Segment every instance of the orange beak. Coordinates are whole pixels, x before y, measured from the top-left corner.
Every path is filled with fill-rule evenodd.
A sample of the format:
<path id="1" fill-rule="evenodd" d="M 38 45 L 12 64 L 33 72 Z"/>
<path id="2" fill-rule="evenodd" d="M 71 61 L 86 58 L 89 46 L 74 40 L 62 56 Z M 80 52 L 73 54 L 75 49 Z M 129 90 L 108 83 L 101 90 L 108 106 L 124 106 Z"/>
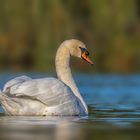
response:
<path id="1" fill-rule="evenodd" d="M 82 57 L 82 58 L 90 64 L 93 65 L 94 64 L 86 54 L 87 53 L 83 52 Z"/>

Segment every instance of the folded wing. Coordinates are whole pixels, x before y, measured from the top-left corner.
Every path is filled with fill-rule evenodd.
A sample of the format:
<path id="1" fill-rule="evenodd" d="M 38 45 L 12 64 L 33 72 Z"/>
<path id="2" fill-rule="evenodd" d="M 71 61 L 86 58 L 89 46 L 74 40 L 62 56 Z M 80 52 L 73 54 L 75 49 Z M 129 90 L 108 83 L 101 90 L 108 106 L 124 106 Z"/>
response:
<path id="1" fill-rule="evenodd" d="M 53 106 L 61 104 L 64 104 L 68 102 L 76 102 L 76 98 L 69 87 L 59 80 L 55 78 L 51 78 L 33 79 L 32 78 L 25 76 L 20 76 L 22 77 L 18 77 L 6 83 L 6 84 L 4 87 L 4 92 L 8 92 L 8 95 L 9 93 L 11 97 L 16 97 L 21 98 L 26 97 L 35 100 L 37 100 L 43 103 L 48 106 Z"/>

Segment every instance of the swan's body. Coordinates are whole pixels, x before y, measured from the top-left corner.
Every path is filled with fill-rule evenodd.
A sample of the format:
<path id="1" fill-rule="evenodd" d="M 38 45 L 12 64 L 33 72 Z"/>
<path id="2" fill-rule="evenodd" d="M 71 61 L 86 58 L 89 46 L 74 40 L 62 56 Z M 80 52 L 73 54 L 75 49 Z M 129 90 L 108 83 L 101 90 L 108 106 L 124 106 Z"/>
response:
<path id="1" fill-rule="evenodd" d="M 70 55 L 75 55 L 73 56 L 81 57 L 81 50 L 78 45 L 82 46 L 82 49 L 86 49 L 85 45 L 81 42 L 77 40 L 68 40 L 63 43 L 62 43 L 57 52 L 56 57 L 56 62 L 55 60 L 57 75 L 58 75 L 58 79 L 54 78 L 33 79 L 29 77 L 25 76 L 18 77 L 7 82 L 4 87 L 3 90 L 0 95 L 0 101 L 7 115 L 37 115 L 41 116 L 48 115 L 87 115 L 88 111 L 87 106 L 82 97 L 72 77 L 71 71 L 69 65 Z M 87 59 L 88 63 L 93 63 L 88 59 Z"/>

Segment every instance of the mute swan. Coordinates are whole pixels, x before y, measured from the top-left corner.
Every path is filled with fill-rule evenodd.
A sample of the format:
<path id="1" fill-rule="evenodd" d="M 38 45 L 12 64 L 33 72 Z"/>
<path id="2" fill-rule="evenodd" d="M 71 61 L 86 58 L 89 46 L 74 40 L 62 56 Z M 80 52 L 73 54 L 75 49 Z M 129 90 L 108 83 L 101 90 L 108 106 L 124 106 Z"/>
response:
<path id="1" fill-rule="evenodd" d="M 10 115 L 36 116 L 59 115 L 88 115 L 88 111 L 87 106 L 80 93 L 72 77 L 71 70 L 69 66 L 70 56 L 75 56 L 83 59 L 89 63 L 92 64 L 94 63 L 88 58 L 89 53 L 86 48 L 85 44 L 80 41 L 75 39 L 70 39 L 72 40 L 67 40 L 62 43 L 58 49 L 56 55 L 55 63 L 58 79 L 54 78 L 49 78 L 35 79 L 29 78 L 31 77 L 23 76 L 17 77 L 7 82 L 4 87 L 0 94 L 0 102 L 5 112 L 5 114 Z"/>

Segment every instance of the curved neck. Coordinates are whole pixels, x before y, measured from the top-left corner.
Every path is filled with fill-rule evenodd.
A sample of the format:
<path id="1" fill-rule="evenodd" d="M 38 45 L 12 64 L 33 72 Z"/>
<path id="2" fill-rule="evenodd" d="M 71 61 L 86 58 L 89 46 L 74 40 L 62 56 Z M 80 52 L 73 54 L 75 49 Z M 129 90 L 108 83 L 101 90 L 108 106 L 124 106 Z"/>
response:
<path id="1" fill-rule="evenodd" d="M 55 64 L 56 68 L 56 70 L 58 78 L 68 86 L 69 86 L 75 95 L 76 96 L 79 98 L 84 107 L 86 112 L 87 112 L 87 106 L 84 101 L 74 81 L 72 75 L 71 70 L 69 65 L 70 63 L 70 52 L 68 47 L 66 45 L 65 47 L 63 43 L 59 48 L 56 54 Z"/>

